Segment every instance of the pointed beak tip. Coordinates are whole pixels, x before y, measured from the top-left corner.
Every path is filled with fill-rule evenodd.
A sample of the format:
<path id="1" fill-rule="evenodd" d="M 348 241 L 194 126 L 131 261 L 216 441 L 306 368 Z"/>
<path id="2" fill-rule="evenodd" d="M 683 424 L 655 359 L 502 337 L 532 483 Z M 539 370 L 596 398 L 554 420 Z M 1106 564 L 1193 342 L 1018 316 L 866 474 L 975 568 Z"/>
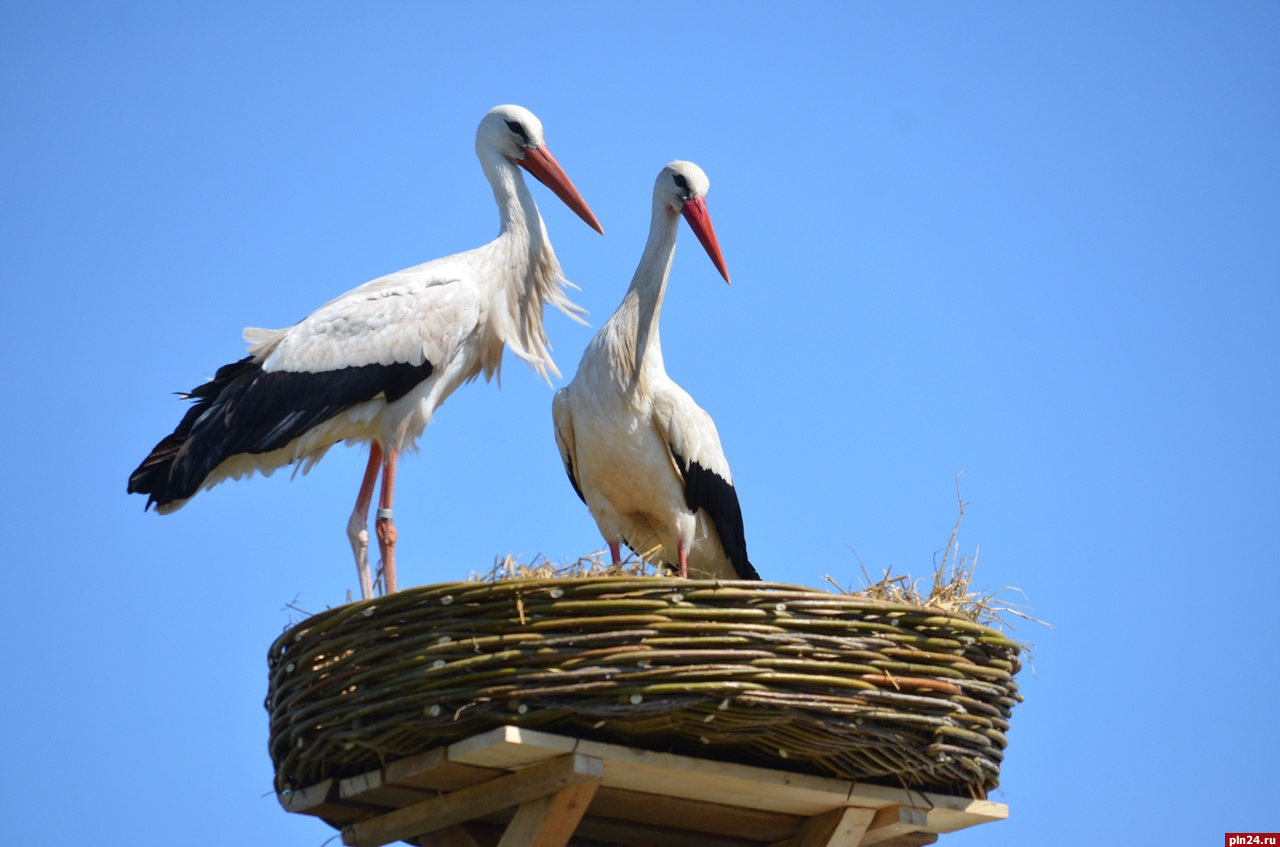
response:
<path id="1" fill-rule="evenodd" d="M 529 147 L 525 159 L 514 162 L 517 166 L 521 167 L 550 189 L 563 202 L 588 225 L 603 236 L 604 231 L 572 182 L 546 147 Z"/>
<path id="2" fill-rule="evenodd" d="M 709 215 L 706 210 L 705 202 L 700 196 L 687 201 L 681 209 L 681 213 L 698 239 L 715 267 L 727 284 L 731 284 L 729 272 L 723 258 Z"/>
<path id="3" fill-rule="evenodd" d="M 603 228 L 585 202 L 574 190 L 572 198 L 561 197 L 576 215 L 591 228 L 599 234 L 604 235 Z M 576 202 L 570 202 L 571 199 Z"/>

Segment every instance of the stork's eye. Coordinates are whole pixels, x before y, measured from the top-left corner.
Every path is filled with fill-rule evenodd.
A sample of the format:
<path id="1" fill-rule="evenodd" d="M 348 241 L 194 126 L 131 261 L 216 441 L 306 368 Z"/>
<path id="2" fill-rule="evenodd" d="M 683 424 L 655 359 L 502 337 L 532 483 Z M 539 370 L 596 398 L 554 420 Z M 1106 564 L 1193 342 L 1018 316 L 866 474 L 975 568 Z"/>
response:
<path id="1" fill-rule="evenodd" d="M 683 175 L 677 174 L 674 176 L 674 180 L 677 186 L 683 190 L 688 191 L 688 186 L 686 178 Z"/>
<path id="2" fill-rule="evenodd" d="M 528 134 L 522 124 L 516 121 L 509 121 L 505 121 L 510 131 L 520 136 L 522 144 L 528 145 L 529 140 Z"/>

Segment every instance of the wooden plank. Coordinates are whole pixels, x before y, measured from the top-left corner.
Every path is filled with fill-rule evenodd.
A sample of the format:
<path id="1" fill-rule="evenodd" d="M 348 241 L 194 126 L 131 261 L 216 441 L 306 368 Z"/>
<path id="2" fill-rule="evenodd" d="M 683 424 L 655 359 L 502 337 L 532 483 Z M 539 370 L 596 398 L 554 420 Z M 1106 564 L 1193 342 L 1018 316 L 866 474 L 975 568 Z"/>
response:
<path id="1" fill-rule="evenodd" d="M 657 794 L 811 817 L 844 805 L 875 809 L 904 805 L 928 808 L 927 831 L 944 833 L 1007 818 L 1008 806 L 990 801 L 853 782 L 744 765 L 693 758 L 583 740 L 576 747 L 577 752 L 602 758 L 608 762 L 603 786 L 645 793 Z M 549 746 L 546 733 L 540 733 L 539 744 Z"/>
<path id="2" fill-rule="evenodd" d="M 331 778 L 311 786 L 294 791 L 277 795 L 278 801 L 286 811 L 319 817 L 336 824 L 343 824 L 357 819 L 367 814 L 369 807 L 342 802 L 339 797 L 337 782 Z"/>
<path id="3" fill-rule="evenodd" d="M 383 772 L 384 781 L 388 784 L 406 788 L 436 791 L 450 791 L 478 784 L 505 774 L 502 769 L 486 768 L 449 761 L 447 748 L 441 747 L 423 753 L 396 760 L 388 764 Z"/>
<path id="4" fill-rule="evenodd" d="M 318 816 L 317 808 L 329 801 L 330 795 L 334 793 L 335 783 L 334 779 L 327 779 L 319 783 L 300 789 L 277 794 L 278 801 L 285 810 L 291 812 Z"/>
<path id="5" fill-rule="evenodd" d="M 505 828 L 506 822 L 500 826 L 492 826 L 480 821 L 470 821 L 461 825 L 480 847 L 496 847 Z"/>
<path id="6" fill-rule="evenodd" d="M 641 793 L 606 787 L 602 785 L 591 804 L 589 811 L 590 817 L 642 823 L 661 821 L 664 827 L 760 841 L 777 841 L 793 836 L 805 819 L 799 816 L 725 804 L 717 804 L 683 798 Z M 606 762 L 606 779 L 611 765 Z"/>
<path id="7" fill-rule="evenodd" d="M 603 784 L 608 787 L 653 794 L 679 797 L 713 803 L 809 817 L 847 804 L 852 786 L 849 782 L 827 778 L 622 747 L 584 740 L 577 745 L 580 753 L 608 759 L 609 763 Z"/>
<path id="8" fill-rule="evenodd" d="M 506 725 L 450 746 L 449 761 L 491 767 L 518 767 L 574 751 L 609 761 L 603 786 L 811 817 L 845 805 L 876 809 L 900 805 L 929 808 L 928 831 L 944 833 L 1008 817 L 1008 807 L 994 802 L 882 786 L 858 784 L 849 781 L 721 762 L 573 738 Z"/>
<path id="9" fill-rule="evenodd" d="M 818 816 L 811 817 L 802 824 L 793 842 L 794 847 L 858 847 L 876 812 L 870 809 L 851 807 L 842 807 Z"/>
<path id="10" fill-rule="evenodd" d="M 343 829 L 343 843 L 354 847 L 377 847 L 398 840 L 412 838 L 538 798 L 584 782 L 599 782 L 604 772 L 603 762 L 598 759 L 578 754 L 571 754 L 528 767 L 521 771 L 396 810 L 372 819 L 351 824 Z"/>
<path id="11" fill-rule="evenodd" d="M 666 832 L 682 831 L 771 843 L 793 840 L 801 820 L 849 806 L 889 811 L 883 819 L 890 828 L 876 834 L 871 847 L 903 835 L 947 832 L 1007 818 L 1009 807 L 995 802 L 895 788 L 656 752 L 505 726 L 451 745 L 388 763 L 386 768 L 339 782 L 331 780 L 277 797 L 287 811 L 318 816 L 338 826 L 358 821 L 381 807 L 416 806 L 438 792 L 471 788 L 508 775 L 508 770 L 538 764 L 573 753 L 606 760 L 602 783 L 587 817 L 598 822 L 603 819 L 649 825 L 660 819 Z M 900 807 L 926 816 L 922 827 L 916 819 L 902 820 Z"/>
<path id="12" fill-rule="evenodd" d="M 942 834 L 986 823 L 1007 819 L 1009 811 L 1007 805 L 984 800 L 967 800 L 936 795 L 925 795 L 928 800 L 935 801 L 935 805 L 928 809 L 927 831 Z"/>
<path id="13" fill-rule="evenodd" d="M 418 847 L 481 847 L 475 838 L 465 829 L 460 825 L 447 827 L 420 837 L 417 841 Z"/>
<path id="14" fill-rule="evenodd" d="M 599 785 L 598 780 L 568 787 L 554 794 L 532 800 L 521 804 L 497 847 L 565 847 L 576 829 Z"/>
<path id="15" fill-rule="evenodd" d="M 933 844 L 938 841 L 939 835 L 935 833 L 921 831 L 921 832 L 906 833 L 879 843 L 878 847 L 922 847 Z"/>
<path id="16" fill-rule="evenodd" d="M 574 752 L 578 743 L 577 739 L 529 730 L 507 725 L 450 745 L 446 756 L 450 762 L 497 768 L 514 768 L 532 764 Z"/>
<path id="17" fill-rule="evenodd" d="M 339 797 L 343 800 L 360 802 L 390 808 L 397 808 L 434 797 L 435 792 L 386 784 L 381 771 L 372 771 L 367 773 L 344 779 L 339 784 Z"/>
<path id="18" fill-rule="evenodd" d="M 884 844 L 907 834 L 927 831 L 929 814 L 928 810 L 907 806 L 895 806 L 877 810 L 861 843 L 862 847 L 873 847 Z"/>
<path id="19" fill-rule="evenodd" d="M 990 801 L 883 786 L 859 784 L 855 786 L 850 798 L 850 805 L 863 805 L 878 808 L 900 805 L 928 810 L 929 819 L 926 828 L 934 833 L 945 833 L 984 823 L 1007 819 L 1009 810 L 1006 805 Z"/>
<path id="20" fill-rule="evenodd" d="M 760 847 L 760 839 L 732 837 L 709 833 L 693 832 L 659 824 L 615 820 L 593 815 L 589 806 L 588 813 L 581 821 L 570 845 L 581 844 L 597 845 L 602 842 L 611 845 L 635 845 L 639 847 Z M 483 847 L 497 847 L 498 837 L 493 837 L 488 845 L 478 832 L 475 827 L 497 825 L 499 834 L 513 818 L 512 810 L 504 810 L 483 817 L 466 825 Z"/>
<path id="21" fill-rule="evenodd" d="M 581 821 L 575 834 L 576 837 L 614 845 L 627 845 L 631 847 L 759 847 L 760 841 L 752 839 L 738 838 L 677 829 L 628 821 L 624 822 L 587 816 Z"/>
<path id="22" fill-rule="evenodd" d="M 610 760 L 603 785 L 646 793 L 680 797 L 810 816 L 846 804 L 852 784 L 847 781 L 719 762 L 565 737 L 506 725 L 450 746 L 448 754 L 449 761 L 492 767 L 515 767 L 545 760 L 572 751 Z M 892 801 L 872 801 L 871 806 L 889 805 Z"/>

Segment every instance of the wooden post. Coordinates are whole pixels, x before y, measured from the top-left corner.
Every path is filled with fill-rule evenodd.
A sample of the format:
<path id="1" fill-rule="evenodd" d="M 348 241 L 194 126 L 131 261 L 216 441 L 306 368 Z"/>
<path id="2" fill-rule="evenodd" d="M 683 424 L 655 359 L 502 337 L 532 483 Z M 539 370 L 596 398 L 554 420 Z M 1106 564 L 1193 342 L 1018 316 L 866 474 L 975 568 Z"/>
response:
<path id="1" fill-rule="evenodd" d="M 564 789 L 554 794 L 529 801 L 521 805 L 499 843 L 498 847 L 565 847 L 579 824 L 598 787 L 598 782 L 588 782 Z"/>
<path id="2" fill-rule="evenodd" d="M 800 828 L 793 843 L 795 847 L 859 847 L 865 833 L 875 814 L 874 810 L 864 808 L 844 807 L 808 819 Z"/>
<path id="3" fill-rule="evenodd" d="M 899 805 L 885 808 L 877 812 L 861 842 L 861 847 L 916 847 L 920 845 L 931 844 L 937 840 L 936 834 L 925 832 L 928 816 L 925 810 L 907 806 Z"/>

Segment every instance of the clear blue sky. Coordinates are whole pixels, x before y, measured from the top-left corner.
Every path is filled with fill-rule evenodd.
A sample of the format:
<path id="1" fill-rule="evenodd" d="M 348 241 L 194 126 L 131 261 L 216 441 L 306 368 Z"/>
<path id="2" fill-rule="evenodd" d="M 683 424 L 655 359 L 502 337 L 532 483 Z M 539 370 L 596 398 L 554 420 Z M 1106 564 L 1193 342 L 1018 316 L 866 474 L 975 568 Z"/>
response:
<path id="1" fill-rule="evenodd" d="M 695 160 L 713 181 L 708 203 L 734 283 L 726 287 L 685 227 L 661 326 L 668 369 L 717 420 L 741 496 L 752 560 L 767 578 L 819 586 L 887 566 L 925 576 L 955 521 L 955 475 L 970 503 L 959 540 L 986 587 L 1018 586 L 1053 629 L 1020 625 L 1015 634 L 1036 643 L 1002 778 L 1011 820 L 943 839 L 946 844 L 1216 843 L 1224 831 L 1278 829 L 1277 529 L 1280 506 L 1280 7 L 1270 3 L 680 4 L 5 3 L 0 4 L 0 260 L 6 321 L 3 623 L 7 660 L 0 714 L 7 844 L 320 845 L 333 831 L 277 808 L 266 749 L 265 650 L 293 614 L 340 603 L 357 584 L 344 532 L 365 456 L 338 447 L 309 475 L 224 484 L 163 519 L 124 493 L 127 475 L 184 412 L 176 396 L 243 354 L 243 326 L 284 326 L 361 281 L 491 239 L 497 216 L 472 148 L 476 123 L 493 104 L 519 102 L 543 119 L 551 147 L 609 233 L 598 237 L 539 185 L 534 189 L 559 256 L 597 327 L 619 302 L 644 242 L 653 176 L 671 158 Z M 552 391 L 509 355 L 502 385 L 471 384 L 450 399 L 399 473 L 400 579 L 408 585 L 461 578 L 507 553 L 577 558 L 602 544 L 561 470 L 549 420 Z M 555 314 L 546 324 L 566 379 L 592 332 Z"/>

